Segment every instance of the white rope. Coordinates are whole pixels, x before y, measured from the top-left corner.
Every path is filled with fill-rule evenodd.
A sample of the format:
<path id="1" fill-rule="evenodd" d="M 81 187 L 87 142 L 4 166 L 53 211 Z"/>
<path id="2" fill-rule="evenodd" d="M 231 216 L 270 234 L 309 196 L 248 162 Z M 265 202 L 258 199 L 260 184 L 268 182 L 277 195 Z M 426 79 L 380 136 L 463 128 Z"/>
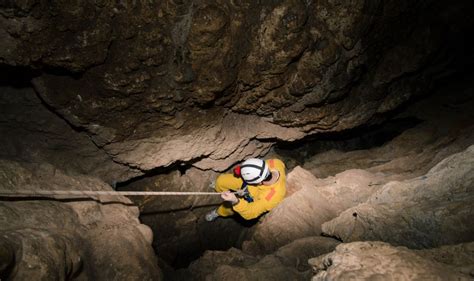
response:
<path id="1" fill-rule="evenodd" d="M 220 193 L 212 192 L 180 192 L 158 191 L 102 191 L 80 190 L 0 190 L 0 196 L 6 196 L 10 197 L 19 196 L 41 196 L 64 195 L 87 196 L 102 195 L 123 196 L 127 195 L 128 196 L 178 196 L 201 195 L 221 195 Z"/>

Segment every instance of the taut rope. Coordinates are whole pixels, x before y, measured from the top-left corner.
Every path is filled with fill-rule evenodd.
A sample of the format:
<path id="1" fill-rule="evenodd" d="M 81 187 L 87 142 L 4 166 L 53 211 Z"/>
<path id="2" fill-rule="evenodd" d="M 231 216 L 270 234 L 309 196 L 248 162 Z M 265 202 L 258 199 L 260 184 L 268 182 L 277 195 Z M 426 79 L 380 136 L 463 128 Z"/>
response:
<path id="1" fill-rule="evenodd" d="M 39 196 L 65 195 L 86 196 L 102 195 L 121 196 L 172 196 L 207 195 L 221 195 L 220 193 L 212 192 L 181 192 L 159 191 L 101 191 L 79 190 L 0 190 L 0 196 L 16 197 L 23 196 L 30 196 L 34 197 Z"/>

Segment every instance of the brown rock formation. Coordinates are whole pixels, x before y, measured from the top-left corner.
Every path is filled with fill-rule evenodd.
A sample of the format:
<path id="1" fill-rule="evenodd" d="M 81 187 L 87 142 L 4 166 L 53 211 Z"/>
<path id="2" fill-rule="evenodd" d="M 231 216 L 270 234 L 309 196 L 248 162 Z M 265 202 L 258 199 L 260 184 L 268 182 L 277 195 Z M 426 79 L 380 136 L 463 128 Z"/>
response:
<path id="1" fill-rule="evenodd" d="M 258 258 L 254 257 L 234 248 L 224 252 L 220 251 L 208 251 L 198 260 L 190 265 L 188 269 L 180 271 L 173 276 L 179 280 L 187 279 L 198 280 L 307 280 L 310 276 L 308 264 L 306 262 L 311 256 L 318 256 L 332 251 L 338 243 L 335 239 L 320 237 L 306 237 L 308 238 L 298 239 L 279 249 L 273 254 Z"/>
<path id="2" fill-rule="evenodd" d="M 451 78 L 470 69 L 474 60 L 467 40 L 474 30 L 473 3 L 468 0 L 448 4 L 438 0 L 409 1 L 249 0 L 63 1 L 26 0 L 0 3 L 0 189 L 22 189 L 111 190 L 111 186 L 132 190 L 206 191 L 216 172 L 225 171 L 244 158 L 269 155 L 276 143 L 291 142 L 317 136 L 361 131 L 379 125 L 407 103 L 426 95 Z M 446 88 L 428 101 L 421 101 L 396 117 L 417 119 L 420 123 L 380 147 L 365 146 L 357 151 L 331 151 L 311 156 L 288 174 L 288 197 L 276 209 L 261 218 L 253 228 L 245 229 L 234 219 L 220 219 L 210 226 L 202 221 L 203 214 L 219 202 L 219 198 L 134 198 L 137 209 L 129 199 L 100 197 L 67 199 L 63 197 L 7 199 L 0 200 L 0 278 L 21 279 L 160 280 L 161 274 L 151 247 L 152 233 L 137 220 L 140 209 L 142 221 L 152 226 L 155 239 L 154 247 L 168 278 L 207 280 L 306 280 L 311 277 L 306 260 L 332 251 L 338 242 L 320 233 L 347 241 L 379 240 L 418 249 L 471 241 L 474 234 L 470 221 L 473 214 L 473 151 L 472 74 L 455 88 Z M 336 251 L 314 260 L 318 279 L 351 277 L 372 278 L 399 277 L 466 278 L 472 269 L 456 259 L 431 258 L 438 253 L 462 252 L 472 262 L 472 245 L 414 251 L 376 242 L 342 244 Z M 209 251 L 187 268 L 175 271 L 164 263 L 181 266 L 190 260 L 178 262 L 186 254 L 194 258 L 207 248 L 239 247 L 243 250 Z M 372 266 L 380 258 L 385 271 L 377 276 Z M 368 268 L 353 270 L 353 259 L 360 259 Z M 414 265 L 405 265 L 405 258 L 413 259 Z"/>
<path id="3" fill-rule="evenodd" d="M 13 198 L 0 202 L 0 277 L 10 280 L 27 280 L 33 278 L 39 280 L 161 280 L 160 273 L 155 256 L 150 246 L 153 238 L 150 229 L 138 221 L 138 209 L 130 205 L 130 201 L 123 197 L 114 197 L 67 199 L 61 196 L 34 200 L 27 198 Z M 43 163 L 36 165 L 0 160 L 0 189 L 5 190 L 27 189 L 36 190 L 46 189 L 59 190 L 112 190 L 109 186 L 95 178 L 84 176 L 68 176 L 53 166 Z"/>
<path id="4" fill-rule="evenodd" d="M 468 242 L 474 237 L 474 231 L 468 222 L 473 215 L 472 202 L 474 202 L 474 145 L 462 152 L 451 156 L 439 163 L 424 176 L 400 182 L 393 181 L 386 184 L 376 192 L 364 203 L 346 210 L 337 218 L 323 224 L 322 228 L 325 233 L 339 237 L 344 241 L 376 240 L 387 241 L 394 245 L 402 245 L 412 248 L 429 248 L 449 244 Z"/>
<path id="5" fill-rule="evenodd" d="M 448 80 L 442 80 L 437 83 L 438 87 L 433 96 L 419 101 L 411 105 L 398 115 L 394 121 L 403 122 L 409 118 L 416 118 L 418 124 L 404 131 L 384 145 L 369 149 L 346 151 L 339 149 L 326 149 L 327 151 L 315 155 L 306 159 L 303 167 L 318 177 L 325 177 L 339 173 L 352 168 L 366 169 L 373 173 L 383 173 L 393 180 L 402 180 L 417 177 L 425 174 L 434 166 L 447 156 L 463 150 L 473 143 L 474 135 L 473 125 L 474 113 L 471 109 L 474 105 L 474 100 L 469 96 L 474 90 L 471 82 L 472 75 L 463 75 L 453 83 Z M 370 142 L 369 138 L 362 141 Z"/>
<path id="6" fill-rule="evenodd" d="M 324 180 L 318 180 L 308 172 L 297 167 L 288 176 L 288 185 L 292 186 L 301 185 L 299 190 L 285 200 L 273 210 L 253 229 L 250 240 L 244 243 L 243 249 L 255 254 L 264 253 L 270 253 L 296 239 L 322 234 L 321 224 L 336 217 L 340 213 L 350 207 L 366 201 L 367 199 L 378 187 L 372 184 L 381 181 L 376 176 L 361 170 L 350 170 Z"/>
<path id="7" fill-rule="evenodd" d="M 202 169 L 224 170 L 244 156 L 263 154 L 276 139 L 293 140 L 314 132 L 342 130 L 358 126 L 383 113 L 394 109 L 414 95 L 418 95 L 434 75 L 440 75 L 447 70 L 442 68 L 455 60 L 444 43 L 443 37 L 450 36 L 452 45 L 463 37 L 457 35 L 471 27 L 472 19 L 460 16 L 470 7 L 470 1 L 459 2 L 450 9 L 444 9 L 436 2 L 362 1 L 333 3 L 329 1 L 309 2 L 290 0 L 259 4 L 253 1 L 228 2 L 202 1 L 198 3 L 169 1 L 99 2 L 80 4 L 61 1 L 51 6 L 38 0 L 22 3 L 9 2 L 2 6 L 0 34 L 3 36 L 0 63 L 12 66 L 25 66 L 39 70 L 33 81 L 36 90 L 51 108 L 74 126 L 86 132 L 98 146 L 117 162 L 134 169 L 149 170 L 179 162 L 188 162 Z M 451 29 L 451 20 L 456 19 L 456 27 Z"/>
<path id="8" fill-rule="evenodd" d="M 141 175 L 140 171 L 113 162 L 111 157 L 92 143 L 87 135 L 70 127 L 66 122 L 47 109 L 31 88 L 24 88 L 2 87 L 0 97 L 0 124 L 0 135 L 5 136 L 0 139 L 0 157 L 22 162 L 40 163 L 45 162 L 52 164 L 71 174 L 86 174 L 98 177 L 111 184 L 125 180 L 131 177 Z"/>
<path id="9" fill-rule="evenodd" d="M 248 234 L 243 246 L 244 253 L 254 257 L 269 256 L 286 257 L 285 261 L 268 262 L 279 269 L 290 267 L 279 276 L 288 276 L 296 268 L 302 268 L 301 275 L 292 278 L 305 280 L 304 269 L 298 259 L 305 260 L 303 252 L 298 253 L 298 258 L 290 258 L 292 254 L 284 249 L 298 244 L 309 253 L 325 243 L 317 240 L 321 233 L 339 238 L 345 242 L 361 240 L 378 240 L 422 250 L 395 248 L 387 244 L 361 244 L 360 250 L 354 243 L 344 244 L 344 249 L 315 259 L 318 270 L 317 280 L 343 280 L 356 275 L 358 279 L 369 280 L 379 273 L 385 279 L 402 277 L 411 280 L 425 275 L 435 279 L 472 278 L 472 243 L 473 231 L 469 219 L 472 215 L 473 190 L 472 171 L 474 167 L 472 126 L 471 98 L 465 96 L 465 91 L 453 90 L 452 85 L 441 90 L 433 98 L 415 104 L 404 112 L 401 116 L 418 116 L 424 120 L 380 147 L 346 152 L 341 150 L 314 155 L 306 164 L 314 167 L 314 171 L 330 171 L 336 164 L 328 168 L 323 165 L 331 164 L 329 156 L 334 155 L 343 168 L 360 167 L 365 169 L 351 169 L 323 179 L 316 177 L 308 171 L 298 166 L 288 174 L 288 196 L 279 206 L 263 217 Z M 225 276 L 232 274 L 251 280 L 247 270 L 255 270 L 266 276 L 257 266 L 260 261 L 251 265 L 235 264 L 205 272 L 205 276 Z M 395 265 L 382 270 L 375 266 L 371 267 L 373 255 Z M 353 263 L 353 259 L 360 259 L 365 267 L 357 269 Z M 403 263 L 404 258 L 413 258 L 413 264 Z M 456 246 L 432 247 L 464 242 Z M 440 98 L 450 92 L 450 100 Z M 217 263 L 225 254 L 212 260 Z M 338 261 L 333 264 L 328 262 L 334 258 Z M 430 270 L 435 267 L 443 270 Z"/>
<path id="10" fill-rule="evenodd" d="M 356 242 L 352 243 L 339 245 L 334 252 L 310 260 L 309 263 L 313 266 L 313 270 L 315 274 L 312 280 L 346 280 L 350 279 L 365 280 L 456 280 L 470 280 L 469 276 L 458 272 L 452 267 L 420 256 L 415 252 L 404 247 L 393 247 L 386 243 L 378 242 Z"/>

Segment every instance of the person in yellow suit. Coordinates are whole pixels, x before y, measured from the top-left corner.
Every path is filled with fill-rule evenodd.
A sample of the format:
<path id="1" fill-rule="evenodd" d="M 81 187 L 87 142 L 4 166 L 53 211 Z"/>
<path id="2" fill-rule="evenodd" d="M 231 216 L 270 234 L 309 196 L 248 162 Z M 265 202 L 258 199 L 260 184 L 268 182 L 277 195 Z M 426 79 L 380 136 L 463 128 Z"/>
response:
<path id="1" fill-rule="evenodd" d="M 205 217 L 207 221 L 213 221 L 219 217 L 227 217 L 237 213 L 245 219 L 248 220 L 256 218 L 275 207 L 284 199 L 286 192 L 286 175 L 284 163 L 278 159 L 274 159 L 264 160 L 256 158 L 252 158 L 246 160 L 234 170 L 234 174 L 222 174 L 216 179 L 215 190 L 221 194 L 222 199 L 226 201 L 218 208 L 208 213 Z"/>

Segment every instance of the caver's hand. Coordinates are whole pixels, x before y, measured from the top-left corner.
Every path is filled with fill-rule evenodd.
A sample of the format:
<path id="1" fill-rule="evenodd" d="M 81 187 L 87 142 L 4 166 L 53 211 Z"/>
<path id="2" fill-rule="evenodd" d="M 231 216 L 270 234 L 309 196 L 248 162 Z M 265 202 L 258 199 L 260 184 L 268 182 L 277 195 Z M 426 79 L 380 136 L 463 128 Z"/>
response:
<path id="1" fill-rule="evenodd" d="M 223 200 L 231 202 L 233 205 L 237 204 L 239 201 L 235 194 L 230 191 L 226 191 L 221 194 L 221 197 Z"/>
<path id="2" fill-rule="evenodd" d="M 241 197 L 244 197 L 246 194 L 247 193 L 245 189 L 240 189 L 236 191 L 235 194 Z"/>

